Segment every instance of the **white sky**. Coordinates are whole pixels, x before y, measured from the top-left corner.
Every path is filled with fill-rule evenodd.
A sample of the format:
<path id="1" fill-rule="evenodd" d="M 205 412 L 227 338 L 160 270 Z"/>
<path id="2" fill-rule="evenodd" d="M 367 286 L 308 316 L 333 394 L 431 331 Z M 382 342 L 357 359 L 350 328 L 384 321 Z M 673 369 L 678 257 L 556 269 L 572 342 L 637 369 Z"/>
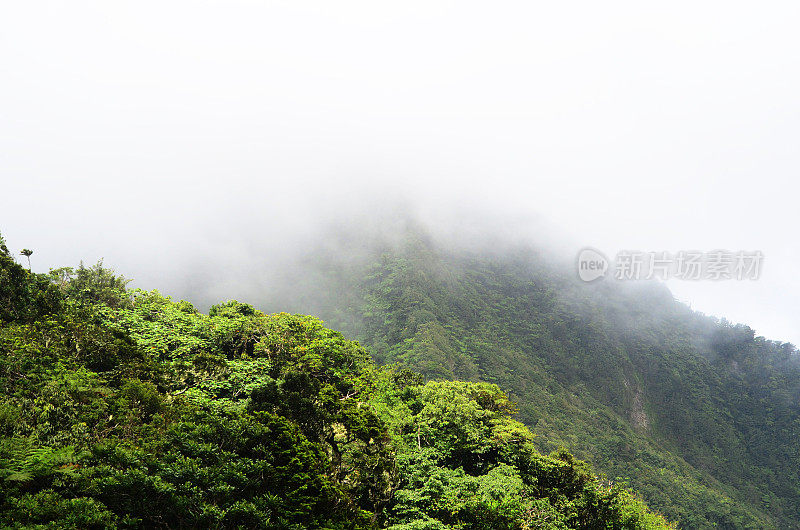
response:
<path id="1" fill-rule="evenodd" d="M 191 285 L 175 283 L 208 255 L 227 256 L 228 274 L 245 275 L 263 264 L 241 262 L 258 238 L 287 241 L 316 229 L 310 220 L 321 210 L 356 209 L 359 197 L 407 195 L 430 209 L 475 205 L 492 212 L 536 214 L 562 229 L 577 246 L 592 245 L 613 256 L 618 250 L 762 250 L 766 257 L 762 278 L 755 282 L 672 282 L 675 295 L 701 310 L 747 323 L 770 338 L 800 342 L 800 283 L 796 212 L 800 153 L 800 2 L 331 2 L 7 1 L 0 9 L 0 228 L 13 249 L 31 247 L 35 270 L 101 257 L 140 284 L 185 296 Z"/>

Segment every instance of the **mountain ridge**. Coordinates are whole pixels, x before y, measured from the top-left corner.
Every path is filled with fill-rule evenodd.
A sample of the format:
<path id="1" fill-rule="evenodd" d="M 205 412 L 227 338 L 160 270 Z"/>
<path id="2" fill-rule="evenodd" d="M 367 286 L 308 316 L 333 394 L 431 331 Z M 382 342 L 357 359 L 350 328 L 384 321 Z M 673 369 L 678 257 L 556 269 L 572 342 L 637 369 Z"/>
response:
<path id="1" fill-rule="evenodd" d="M 580 282 L 565 260 L 555 261 L 532 245 L 518 244 L 487 252 L 436 238 L 419 225 L 410 227 L 402 238 L 375 245 L 358 260 L 348 260 L 345 246 L 327 254 L 311 252 L 301 270 L 310 288 L 306 293 L 287 275 L 298 308 L 319 316 L 363 343 L 381 364 L 397 362 L 433 378 L 479 380 L 500 384 L 519 404 L 519 418 L 538 435 L 540 450 L 564 445 L 608 475 L 626 480 L 654 507 L 688 528 L 725 527 L 736 528 L 797 527 L 800 516 L 798 454 L 793 441 L 800 431 L 797 402 L 800 397 L 800 357 L 795 346 L 759 337 L 748 327 L 705 316 L 676 301 L 664 286 L 651 282 Z"/>

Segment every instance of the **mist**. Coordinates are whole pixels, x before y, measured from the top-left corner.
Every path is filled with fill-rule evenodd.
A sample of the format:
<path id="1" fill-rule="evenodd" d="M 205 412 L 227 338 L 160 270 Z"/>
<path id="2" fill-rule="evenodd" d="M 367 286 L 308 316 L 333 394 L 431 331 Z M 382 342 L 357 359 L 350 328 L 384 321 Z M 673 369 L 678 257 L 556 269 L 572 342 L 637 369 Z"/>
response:
<path id="1" fill-rule="evenodd" d="M 46 2 L 6 5 L 0 26 L 0 230 L 12 250 L 33 249 L 33 271 L 103 259 L 138 287 L 153 289 L 206 306 L 216 300 L 263 301 L 278 285 L 280 274 L 316 246 L 332 245 L 356 256 L 365 242 L 347 232 L 392 238 L 400 219 L 414 219 L 442 238 L 494 248 L 506 242 L 530 242 L 566 262 L 584 245 L 612 254 L 620 250 L 761 250 L 766 259 L 758 281 L 669 281 L 673 295 L 699 310 L 747 324 L 769 338 L 800 343 L 798 248 L 795 227 L 800 130 L 799 6 L 789 2 L 755 4 L 675 2 L 662 6 L 576 2 L 555 5 L 406 2 L 391 6 L 365 2 L 168 2 Z"/>

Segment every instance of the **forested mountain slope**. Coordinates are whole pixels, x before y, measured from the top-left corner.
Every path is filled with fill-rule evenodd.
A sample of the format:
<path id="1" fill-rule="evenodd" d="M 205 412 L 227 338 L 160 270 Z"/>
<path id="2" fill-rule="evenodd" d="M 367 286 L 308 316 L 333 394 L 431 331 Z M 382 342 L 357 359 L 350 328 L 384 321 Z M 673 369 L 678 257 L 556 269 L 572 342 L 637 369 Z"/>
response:
<path id="1" fill-rule="evenodd" d="M 29 273 L 14 261 L 0 238 L 0 525 L 4 528 L 389 528 L 395 529 L 666 528 L 670 526 L 623 487 L 592 475 L 588 466 L 561 449 L 546 457 L 535 449 L 533 433 L 511 417 L 515 407 L 498 387 L 489 383 L 423 381 L 419 375 L 399 367 L 377 367 L 362 346 L 327 328 L 316 318 L 282 313 L 268 315 L 235 300 L 214 306 L 206 316 L 187 302 L 174 302 L 155 291 L 126 290 L 126 280 L 101 267 L 55 270 L 49 275 Z"/>
<path id="2" fill-rule="evenodd" d="M 358 248 L 359 259 L 343 259 L 347 251 L 312 251 L 302 267 L 303 281 L 287 273 L 285 284 L 291 286 L 299 309 L 316 314 L 363 343 L 381 363 L 399 363 L 430 378 L 492 382 L 508 391 L 519 407 L 519 417 L 537 436 L 533 443 L 546 452 L 562 444 L 613 479 L 626 480 L 652 506 L 687 528 L 800 528 L 800 408 L 800 367 L 795 347 L 755 336 L 751 329 L 704 316 L 675 301 L 667 289 L 656 284 L 605 281 L 589 284 L 578 281 L 571 266 L 555 265 L 532 247 L 511 245 L 500 250 L 472 249 L 442 242 L 415 225 L 398 240 L 375 241 L 368 249 Z M 303 299 L 297 286 L 309 286 Z"/>

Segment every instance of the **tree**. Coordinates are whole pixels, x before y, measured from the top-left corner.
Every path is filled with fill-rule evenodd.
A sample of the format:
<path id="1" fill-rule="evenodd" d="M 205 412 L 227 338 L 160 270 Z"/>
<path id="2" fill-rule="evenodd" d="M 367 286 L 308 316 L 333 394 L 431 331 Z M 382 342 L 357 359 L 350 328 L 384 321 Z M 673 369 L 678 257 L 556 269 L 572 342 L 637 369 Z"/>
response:
<path id="1" fill-rule="evenodd" d="M 25 256 L 27 258 L 29 267 L 28 266 L 29 271 L 31 270 L 30 257 L 33 253 L 33 251 L 29 249 L 22 249 L 20 253 L 20 254 Z"/>

